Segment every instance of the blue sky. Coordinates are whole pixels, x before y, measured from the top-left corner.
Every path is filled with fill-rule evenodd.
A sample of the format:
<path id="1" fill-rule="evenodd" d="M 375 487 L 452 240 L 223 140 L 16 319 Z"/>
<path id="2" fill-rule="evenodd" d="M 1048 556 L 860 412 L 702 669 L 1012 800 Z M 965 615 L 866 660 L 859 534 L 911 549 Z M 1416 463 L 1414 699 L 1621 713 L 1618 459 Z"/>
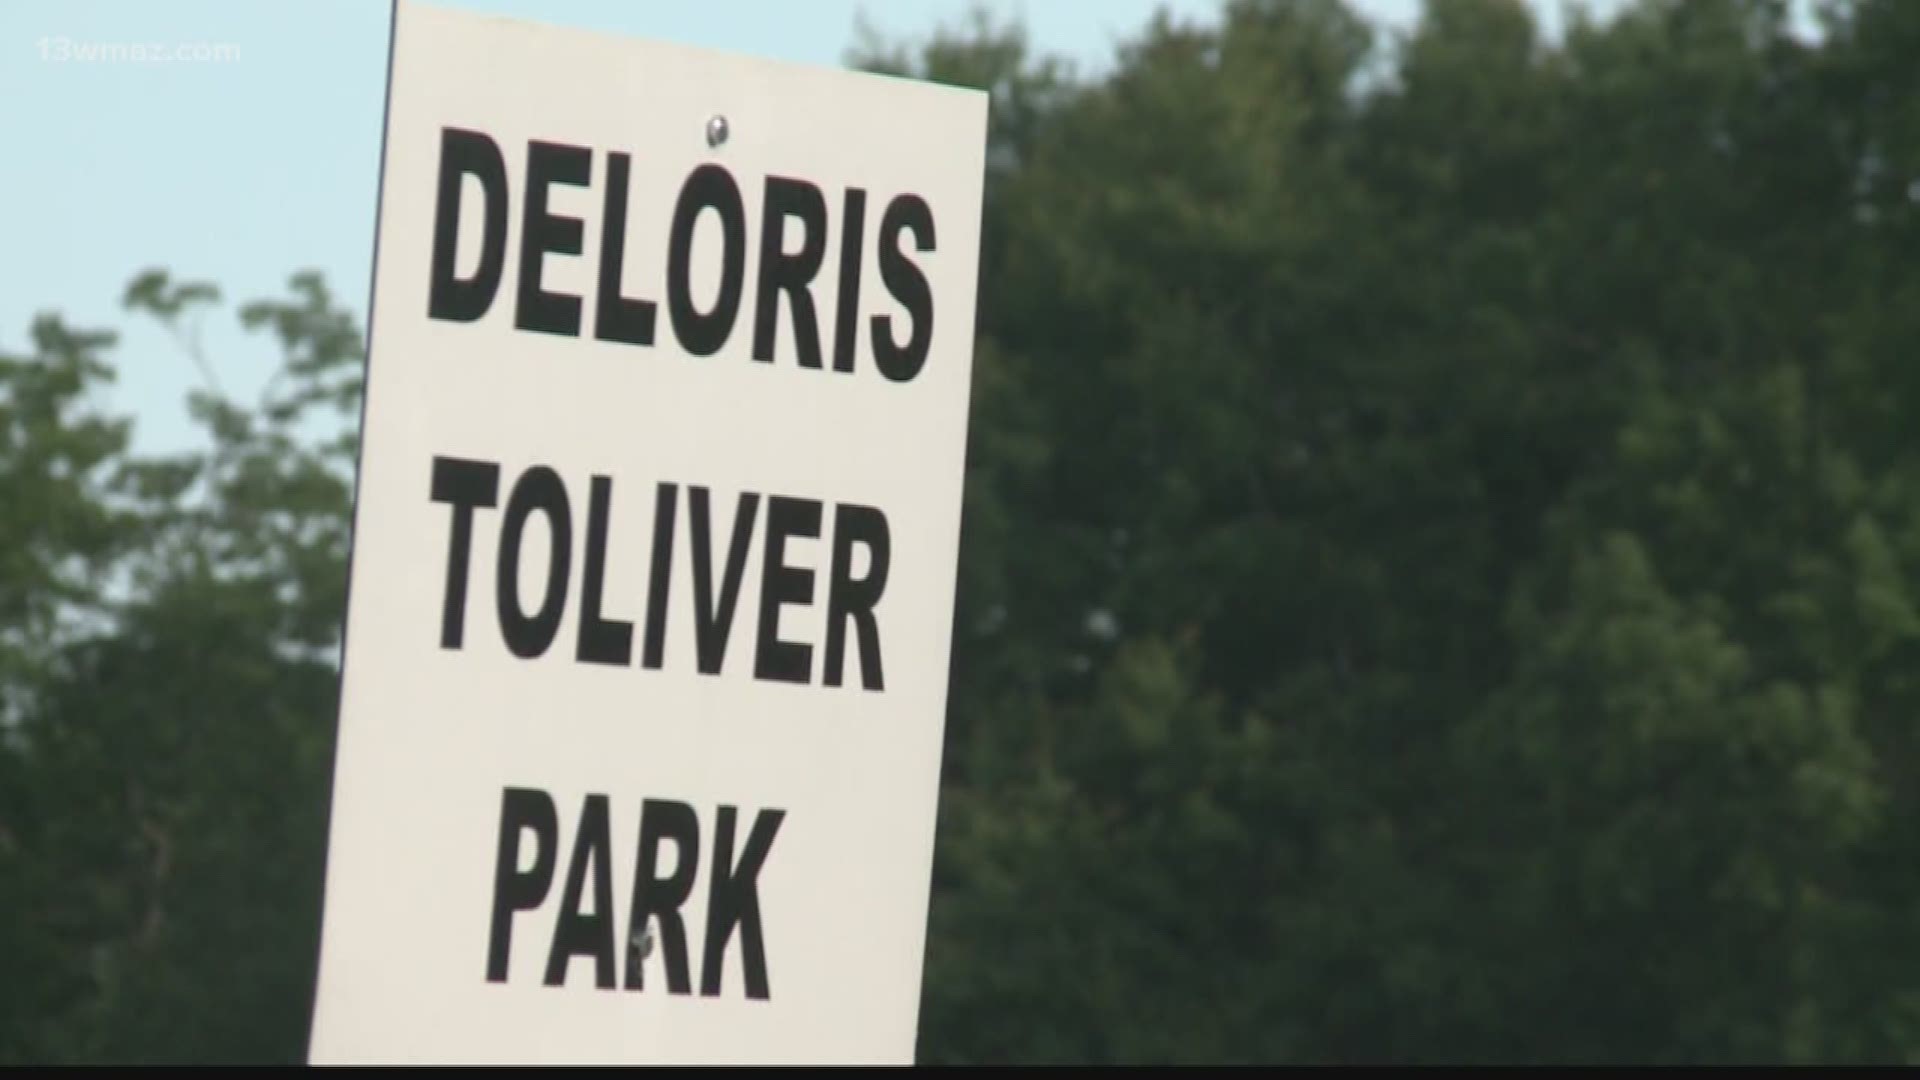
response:
<path id="1" fill-rule="evenodd" d="M 0 351 L 22 350 L 35 312 L 57 309 L 78 325 L 120 328 L 119 380 L 103 405 L 137 417 L 136 445 L 151 451 L 197 443 L 183 406 L 184 394 L 199 381 L 192 365 L 165 334 L 126 319 L 118 301 L 127 280 L 150 265 L 214 282 L 233 300 L 275 294 L 298 268 L 317 268 L 354 310 L 364 314 L 373 231 L 388 31 L 387 0 L 5 0 L 0 11 L 0 140 L 8 151 L 0 185 Z M 446 6 L 823 65 L 841 65 L 861 18 L 889 38 L 915 38 L 965 15 L 969 0 L 436 0 Z M 1187 18 L 1212 19 L 1218 0 L 988 0 L 980 6 L 1025 22 L 1037 47 L 1096 68 L 1159 7 Z M 277 359 L 269 343 L 242 333 L 229 309 L 203 328 L 207 350 L 223 387 L 248 400 Z M 125 49 L 136 44 L 225 50 L 224 54 L 158 62 L 133 58 Z M 1357 6 L 1389 25 L 1406 26 L 1419 0 L 1362 0 Z"/>

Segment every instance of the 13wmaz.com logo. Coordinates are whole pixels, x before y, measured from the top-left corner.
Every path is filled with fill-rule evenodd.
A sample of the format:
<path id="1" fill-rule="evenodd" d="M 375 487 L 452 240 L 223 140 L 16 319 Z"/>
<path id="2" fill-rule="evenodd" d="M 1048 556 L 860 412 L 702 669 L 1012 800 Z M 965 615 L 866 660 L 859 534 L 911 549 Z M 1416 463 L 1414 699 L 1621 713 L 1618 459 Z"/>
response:
<path id="1" fill-rule="evenodd" d="M 164 64 L 179 63 L 235 62 L 240 58 L 239 45 L 227 42 L 185 42 L 170 44 L 146 42 L 103 42 L 79 40 L 64 36 L 45 36 L 36 42 L 40 58 L 47 62 Z"/>

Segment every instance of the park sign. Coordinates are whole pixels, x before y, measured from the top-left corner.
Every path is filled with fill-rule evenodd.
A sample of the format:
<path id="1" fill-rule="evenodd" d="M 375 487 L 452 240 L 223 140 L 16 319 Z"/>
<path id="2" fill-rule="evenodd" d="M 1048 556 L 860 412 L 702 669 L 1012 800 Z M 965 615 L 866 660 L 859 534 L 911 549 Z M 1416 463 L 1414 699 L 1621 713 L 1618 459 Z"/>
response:
<path id="1" fill-rule="evenodd" d="M 969 397 L 987 104 L 981 92 L 542 26 L 400 2 L 394 12 L 364 407 L 311 1060 L 316 1063 L 910 1063 L 915 1048 L 940 772 Z"/>

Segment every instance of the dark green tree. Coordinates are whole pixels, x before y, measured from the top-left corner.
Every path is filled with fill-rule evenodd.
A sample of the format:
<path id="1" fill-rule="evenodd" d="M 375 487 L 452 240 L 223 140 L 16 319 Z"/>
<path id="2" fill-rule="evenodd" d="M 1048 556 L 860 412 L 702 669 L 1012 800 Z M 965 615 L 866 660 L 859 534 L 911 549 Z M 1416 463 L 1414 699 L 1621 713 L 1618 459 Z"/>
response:
<path id="1" fill-rule="evenodd" d="M 208 389 L 191 400 L 210 435 L 209 450 L 154 461 L 126 457 L 123 429 L 97 421 L 18 437 L 30 454 L 66 454 L 70 491 L 44 483 L 40 503 L 65 518 L 75 556 L 103 545 L 116 556 L 110 577 L 64 592 L 36 580 L 27 592 L 47 606 L 30 638 L 50 648 L 22 682 L 24 702 L 8 727 L 6 843 L 2 924 L 20 938 L 25 997 L 0 1020 L 0 1053 L 9 1059 L 145 1062 L 297 1062 L 303 1059 L 317 937 L 353 446 L 351 435 L 315 443 L 316 409 L 358 405 L 360 331 L 313 275 L 299 275 L 289 297 L 243 307 L 243 322 L 277 337 L 285 362 L 257 407 L 246 409 Z M 22 403 L 57 413 L 54 394 L 79 395 L 85 348 L 104 346 L 106 336 L 70 334 L 52 320 L 41 323 L 41 355 L 9 362 L 21 385 L 48 398 L 44 404 L 13 390 Z M 218 293 L 153 272 L 129 286 L 128 308 L 180 328 Z M 43 626 L 67 611 L 92 617 L 61 635 Z M 115 453 L 110 482 L 92 476 Z"/>

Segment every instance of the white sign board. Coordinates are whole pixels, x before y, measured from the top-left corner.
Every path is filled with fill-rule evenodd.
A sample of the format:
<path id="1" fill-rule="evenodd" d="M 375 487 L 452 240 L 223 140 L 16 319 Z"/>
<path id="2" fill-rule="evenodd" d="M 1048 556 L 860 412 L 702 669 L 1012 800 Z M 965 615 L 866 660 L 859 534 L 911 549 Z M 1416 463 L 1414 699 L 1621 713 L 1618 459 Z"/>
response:
<path id="1" fill-rule="evenodd" d="M 312 1054 L 314 1063 L 909 1063 L 914 1054 L 935 830 L 968 409 L 987 108 L 985 94 L 845 71 L 818 70 L 399 3 L 395 13 L 364 421 Z"/>

